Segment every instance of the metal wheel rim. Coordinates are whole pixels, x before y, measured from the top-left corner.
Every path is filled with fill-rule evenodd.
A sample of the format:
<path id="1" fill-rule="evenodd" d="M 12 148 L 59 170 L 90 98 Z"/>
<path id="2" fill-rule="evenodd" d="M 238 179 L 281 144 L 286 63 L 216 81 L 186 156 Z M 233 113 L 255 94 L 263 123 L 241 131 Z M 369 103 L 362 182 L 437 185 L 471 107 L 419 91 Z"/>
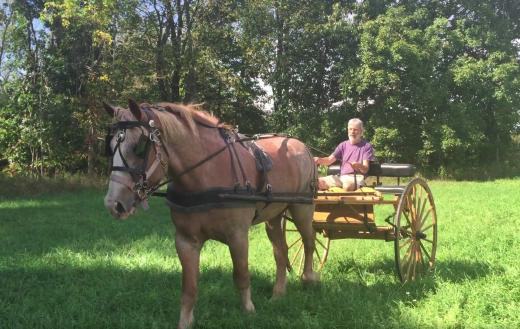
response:
<path id="1" fill-rule="evenodd" d="M 400 199 L 395 220 L 395 238 L 394 242 L 396 269 L 399 279 L 403 282 L 413 281 L 423 276 L 434 269 L 437 241 L 437 219 L 435 206 L 432 194 L 426 182 L 421 178 L 414 178 L 406 187 Z"/>

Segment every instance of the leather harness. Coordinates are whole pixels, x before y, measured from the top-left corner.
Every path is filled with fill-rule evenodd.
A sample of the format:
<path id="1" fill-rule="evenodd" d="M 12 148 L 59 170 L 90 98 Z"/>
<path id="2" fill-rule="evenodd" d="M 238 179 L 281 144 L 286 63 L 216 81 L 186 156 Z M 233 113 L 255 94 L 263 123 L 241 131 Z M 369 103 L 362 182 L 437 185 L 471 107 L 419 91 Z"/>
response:
<path id="1" fill-rule="evenodd" d="M 168 153 L 162 142 L 161 134 L 162 126 L 154 110 L 165 111 L 175 115 L 180 114 L 169 108 L 156 105 L 142 104 L 141 109 L 147 118 L 142 121 L 120 121 L 111 126 L 111 130 L 106 137 L 108 151 L 112 151 L 109 144 L 116 131 L 120 132 L 113 153 L 118 152 L 125 166 L 112 166 L 110 170 L 128 172 L 133 179 L 127 179 L 112 174 L 110 179 L 124 185 L 135 193 L 145 209 L 147 208 L 147 200 L 150 195 L 166 197 L 167 203 L 174 209 L 181 212 L 195 212 L 218 208 L 233 208 L 256 207 L 256 202 L 274 203 L 303 203 L 312 204 L 317 191 L 315 179 L 310 182 L 310 191 L 299 193 L 273 193 L 268 178 L 268 172 L 272 167 L 272 162 L 268 155 L 254 142 L 258 140 L 277 137 L 287 137 L 286 135 L 276 134 L 269 134 L 249 136 L 243 135 L 227 128 L 220 124 L 214 126 L 195 120 L 196 124 L 209 128 L 218 129 L 225 145 L 202 160 L 190 166 L 166 181 L 150 187 L 147 180 L 159 167 L 166 171 L 166 164 L 163 160 L 161 149 L 169 157 Z M 235 183 L 233 187 L 215 188 L 199 192 L 182 192 L 176 190 L 173 181 L 207 162 L 226 150 L 229 152 Z M 138 127 L 148 131 L 149 140 L 144 147 L 144 157 L 143 165 L 137 168 L 131 168 L 122 154 L 120 145 L 123 140 L 126 129 Z M 255 159 L 257 170 L 262 173 L 262 185 L 256 188 L 252 187 L 247 177 L 236 149 L 237 142 L 241 147 L 246 148 Z M 147 170 L 146 167 L 152 143 L 155 150 L 155 158 L 151 166 Z M 155 192 L 161 187 L 168 184 L 167 192 Z M 240 184 L 239 172 L 244 184 Z M 317 178 L 315 169 L 312 178 Z"/>

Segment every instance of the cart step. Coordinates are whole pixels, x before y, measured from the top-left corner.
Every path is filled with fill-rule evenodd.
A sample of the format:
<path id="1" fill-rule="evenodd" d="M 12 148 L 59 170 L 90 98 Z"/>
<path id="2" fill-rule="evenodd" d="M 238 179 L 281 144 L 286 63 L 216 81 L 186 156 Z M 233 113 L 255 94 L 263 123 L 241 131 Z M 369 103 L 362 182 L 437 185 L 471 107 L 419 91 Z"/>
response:
<path id="1" fill-rule="evenodd" d="M 381 193 L 390 194 L 399 194 L 399 195 L 403 193 L 406 187 L 407 186 L 387 186 L 379 185 L 381 186 L 376 186 L 375 189 L 376 190 Z"/>

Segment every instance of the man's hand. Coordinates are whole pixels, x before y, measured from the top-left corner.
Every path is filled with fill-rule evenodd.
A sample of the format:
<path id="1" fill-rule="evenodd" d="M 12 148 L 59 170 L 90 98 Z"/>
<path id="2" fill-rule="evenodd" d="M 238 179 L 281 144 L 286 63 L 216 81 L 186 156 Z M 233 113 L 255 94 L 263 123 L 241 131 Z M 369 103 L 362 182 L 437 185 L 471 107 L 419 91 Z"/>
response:
<path id="1" fill-rule="evenodd" d="M 354 170 L 359 171 L 363 170 L 364 168 L 363 164 L 359 162 L 349 162 L 349 163 L 352 167 Z"/>
<path id="2" fill-rule="evenodd" d="M 354 170 L 359 173 L 365 174 L 368 172 L 369 166 L 369 161 L 367 160 L 363 160 L 363 162 L 349 162 L 349 163 Z"/>

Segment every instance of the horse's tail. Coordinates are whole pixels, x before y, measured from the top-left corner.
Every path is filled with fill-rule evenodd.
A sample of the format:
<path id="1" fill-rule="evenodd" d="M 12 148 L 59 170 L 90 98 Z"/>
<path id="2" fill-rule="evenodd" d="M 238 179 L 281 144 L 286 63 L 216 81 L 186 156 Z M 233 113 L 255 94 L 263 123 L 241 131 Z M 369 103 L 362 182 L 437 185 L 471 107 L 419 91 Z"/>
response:
<path id="1" fill-rule="evenodd" d="M 310 181 L 309 183 L 310 189 L 314 197 L 315 198 L 316 198 L 318 190 L 318 172 L 317 167 L 314 162 L 314 158 L 309 148 L 306 144 L 304 144 L 308 155 L 311 162 L 311 169 L 312 167 Z"/>

